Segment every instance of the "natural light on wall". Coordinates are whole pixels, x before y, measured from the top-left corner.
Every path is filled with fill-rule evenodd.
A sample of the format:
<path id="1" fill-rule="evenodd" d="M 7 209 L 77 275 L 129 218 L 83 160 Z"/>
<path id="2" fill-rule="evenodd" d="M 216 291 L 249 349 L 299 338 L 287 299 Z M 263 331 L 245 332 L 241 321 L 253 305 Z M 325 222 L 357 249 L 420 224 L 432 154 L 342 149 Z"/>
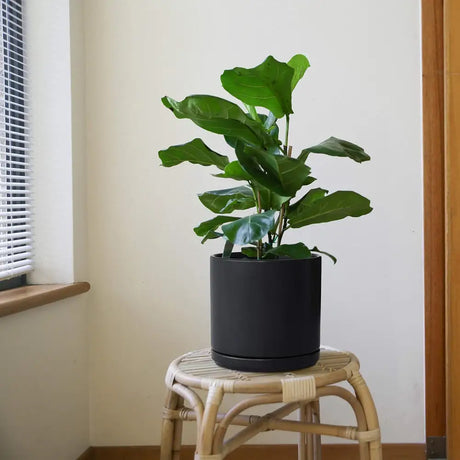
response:
<path id="1" fill-rule="evenodd" d="M 0 280 L 24 274 L 32 270 L 31 249 L 31 200 L 29 188 L 30 178 L 29 153 L 29 130 L 27 120 L 27 94 L 23 33 L 22 0 L 1 0 L 1 36 L 2 42 L 0 48 L 0 184 L 1 192 L 0 215 Z"/>

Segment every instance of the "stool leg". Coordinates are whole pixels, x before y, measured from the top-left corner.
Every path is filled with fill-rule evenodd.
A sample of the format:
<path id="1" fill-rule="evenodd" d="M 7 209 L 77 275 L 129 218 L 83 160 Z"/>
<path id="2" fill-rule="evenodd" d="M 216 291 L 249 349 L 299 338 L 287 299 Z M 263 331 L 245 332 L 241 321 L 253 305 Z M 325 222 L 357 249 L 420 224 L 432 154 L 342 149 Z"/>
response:
<path id="1" fill-rule="evenodd" d="M 209 388 L 203 416 L 203 419 L 197 445 L 196 458 L 199 459 L 203 456 L 210 456 L 213 454 L 212 450 L 218 410 L 223 399 L 224 393 L 223 389 L 220 385 L 216 385 Z"/>
<path id="2" fill-rule="evenodd" d="M 368 387 L 365 381 L 359 372 L 354 372 L 348 381 L 353 387 L 359 400 L 361 403 L 366 417 L 368 430 L 370 431 L 379 430 L 379 423 L 375 405 Z M 380 435 L 379 433 L 375 439 L 369 442 L 369 446 L 370 460 L 382 460 L 382 451 Z"/>
<path id="3" fill-rule="evenodd" d="M 308 433 L 301 433 L 303 432 L 299 433 L 298 444 L 298 460 L 307 460 L 306 454 L 307 434 Z M 306 408 L 308 404 L 300 404 L 299 411 L 299 421 L 302 422 L 306 423 L 307 419 Z"/>
<path id="4" fill-rule="evenodd" d="M 321 437 L 322 436 L 310 433 L 299 433 L 298 448 L 298 460 L 321 460 Z M 319 423 L 319 399 L 305 404 L 301 404 L 299 410 L 299 421 L 307 423 Z"/>
<path id="5" fill-rule="evenodd" d="M 315 434 L 313 437 L 313 442 L 314 460 L 321 460 L 321 435 Z M 319 399 L 311 402 L 312 410 L 312 418 L 314 423 L 320 423 L 320 404 Z"/>
<path id="6" fill-rule="evenodd" d="M 171 390 L 168 390 L 164 407 L 162 427 L 161 442 L 161 447 L 160 460 L 173 460 L 173 450 L 176 427 L 176 420 L 170 415 L 169 411 L 174 410 L 178 407 L 179 400 L 179 396 Z"/>
<path id="7" fill-rule="evenodd" d="M 180 453 L 182 441 L 182 433 L 183 419 L 179 418 L 175 420 L 173 437 L 172 460 L 180 460 Z M 179 397 L 178 399 L 177 408 L 183 407 L 184 402 L 183 398 Z"/>

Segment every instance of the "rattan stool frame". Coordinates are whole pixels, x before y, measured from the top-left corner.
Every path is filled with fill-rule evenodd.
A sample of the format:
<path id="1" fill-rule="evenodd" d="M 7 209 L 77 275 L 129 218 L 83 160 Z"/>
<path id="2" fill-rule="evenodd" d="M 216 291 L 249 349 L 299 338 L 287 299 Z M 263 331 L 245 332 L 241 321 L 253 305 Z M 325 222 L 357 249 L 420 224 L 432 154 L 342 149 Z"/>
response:
<path id="1" fill-rule="evenodd" d="M 170 364 L 166 377 L 167 394 L 163 415 L 161 447 L 161 460 L 180 460 L 183 421 L 195 421 L 197 430 L 195 460 L 222 460 L 230 453 L 259 433 L 270 430 L 299 432 L 298 460 L 321 460 L 321 435 L 333 436 L 359 442 L 360 460 L 382 460 L 382 453 L 378 417 L 372 397 L 365 381 L 359 371 L 359 361 L 352 353 L 324 348 L 316 365 L 312 367 L 293 372 L 264 374 L 233 371 L 219 367 L 212 361 L 209 349 L 194 351 L 181 356 Z M 356 426 L 327 425 L 320 422 L 319 399 L 328 396 L 336 396 L 347 402 L 353 410 L 357 422 Z M 218 412 L 224 397 L 227 393 L 251 394 L 224 413 Z M 242 415 L 243 411 L 256 406 L 274 403 L 284 403 L 281 407 L 263 416 Z M 231 424 L 244 427 L 235 435 L 226 441 L 227 430 Z M 207 397 L 204 404 L 194 389 L 207 390 Z M 283 419 L 296 410 L 300 411 L 298 421 Z M 347 380 L 354 393 L 336 384 Z"/>

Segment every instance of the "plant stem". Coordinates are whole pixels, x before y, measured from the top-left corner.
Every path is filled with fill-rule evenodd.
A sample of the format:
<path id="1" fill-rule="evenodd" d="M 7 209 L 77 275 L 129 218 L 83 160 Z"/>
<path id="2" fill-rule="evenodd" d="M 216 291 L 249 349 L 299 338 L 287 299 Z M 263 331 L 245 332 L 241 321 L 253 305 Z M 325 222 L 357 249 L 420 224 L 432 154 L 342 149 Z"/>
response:
<path id="1" fill-rule="evenodd" d="M 281 208 L 279 218 L 278 235 L 279 235 L 278 239 L 277 246 L 280 246 L 285 228 L 287 223 L 285 219 L 286 207 L 286 203 L 284 203 Z M 286 115 L 286 129 L 285 140 L 284 151 L 287 156 L 291 158 L 292 152 L 292 146 L 288 146 L 289 136 L 289 115 Z"/>
<path id="2" fill-rule="evenodd" d="M 261 190 L 257 189 L 256 197 L 257 205 L 257 213 L 261 214 L 260 213 L 262 212 L 261 205 L 261 198 L 260 191 Z M 257 245 L 257 259 L 260 260 L 262 253 L 262 240 L 258 240 Z"/>
<path id="3" fill-rule="evenodd" d="M 288 114 L 286 116 L 286 127 L 285 136 L 284 151 L 285 155 L 288 155 L 289 130 L 290 122 L 290 118 Z"/>

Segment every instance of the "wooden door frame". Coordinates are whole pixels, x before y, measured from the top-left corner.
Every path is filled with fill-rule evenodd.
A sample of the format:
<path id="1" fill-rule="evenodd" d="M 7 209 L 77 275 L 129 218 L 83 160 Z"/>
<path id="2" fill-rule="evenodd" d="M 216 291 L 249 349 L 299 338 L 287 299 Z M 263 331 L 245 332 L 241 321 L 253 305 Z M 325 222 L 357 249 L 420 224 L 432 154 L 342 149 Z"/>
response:
<path id="1" fill-rule="evenodd" d="M 422 0 L 422 64 L 423 86 L 423 151 L 424 173 L 424 237 L 425 259 L 425 327 L 426 433 L 428 453 L 434 454 L 441 449 L 438 445 L 446 435 L 445 378 L 445 252 L 445 214 L 444 141 L 444 0 Z"/>
<path id="2" fill-rule="evenodd" d="M 460 237 L 460 186 L 459 182 L 460 174 L 460 30 L 458 26 L 460 22 L 460 0 L 444 0 L 444 49 L 445 71 L 445 157 L 446 237 L 446 382 L 447 448 L 448 458 L 454 460 L 460 459 L 460 306 Z"/>
<path id="3" fill-rule="evenodd" d="M 449 460 L 460 460 L 460 391 L 455 392 L 460 386 L 460 237 L 460 183 L 460 27 L 460 0 L 422 0 L 422 30 L 424 177 L 425 289 L 426 407 L 426 431 L 428 447 L 430 439 L 440 439 L 447 436 L 447 452 Z"/>

